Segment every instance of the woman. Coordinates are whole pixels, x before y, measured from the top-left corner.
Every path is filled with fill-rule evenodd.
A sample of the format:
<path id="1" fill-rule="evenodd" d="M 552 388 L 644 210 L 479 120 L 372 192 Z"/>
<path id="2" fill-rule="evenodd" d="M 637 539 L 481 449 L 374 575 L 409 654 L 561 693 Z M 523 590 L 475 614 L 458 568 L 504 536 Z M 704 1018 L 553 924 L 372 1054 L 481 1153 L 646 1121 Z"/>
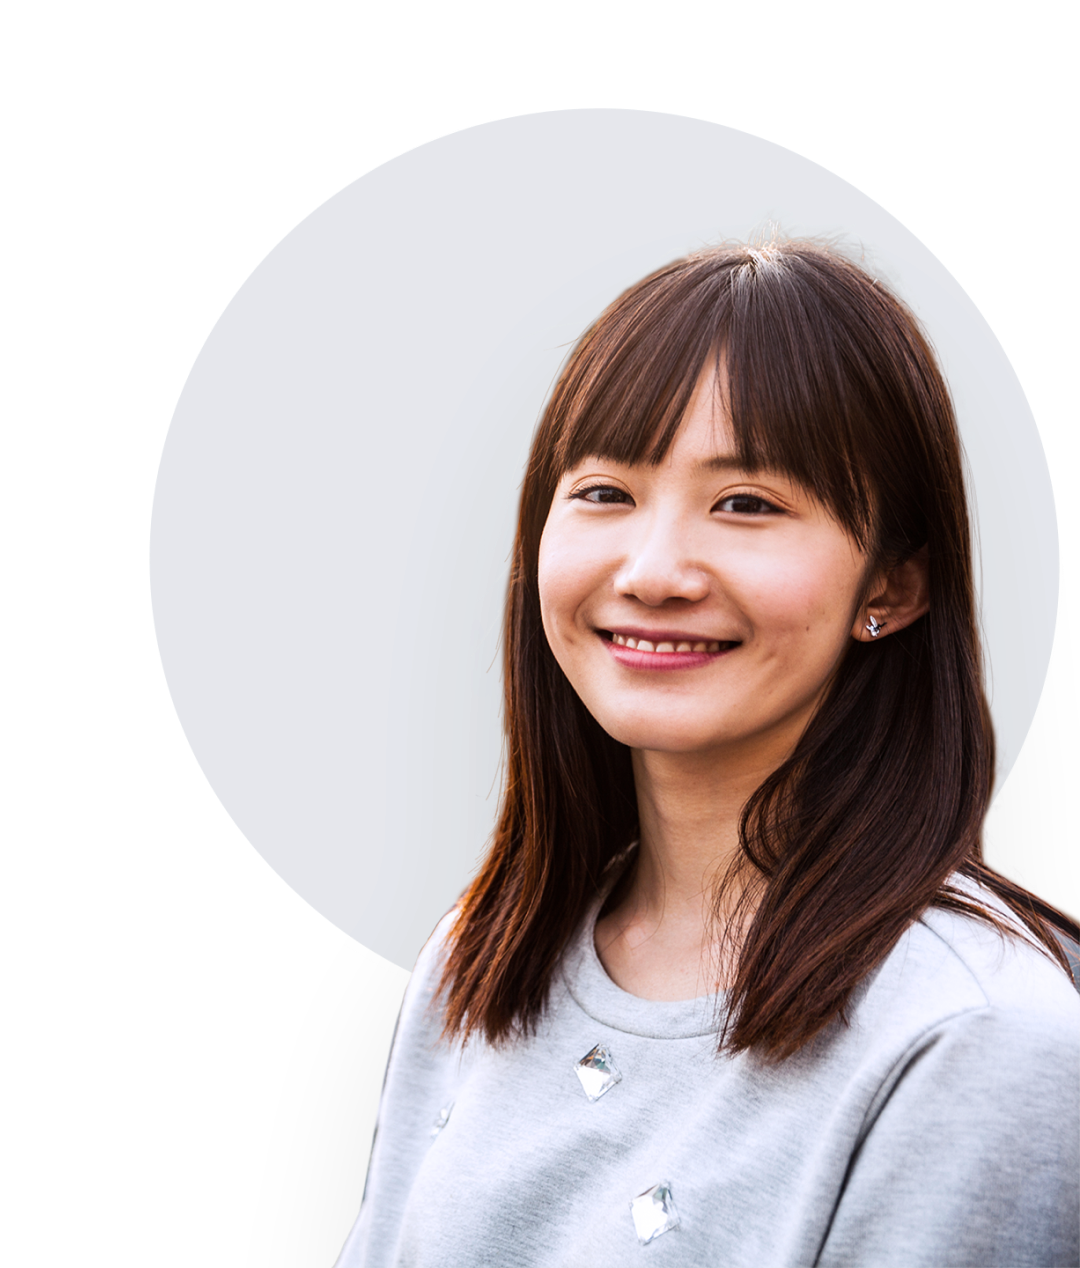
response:
<path id="1" fill-rule="evenodd" d="M 840 254 L 804 241 L 704 251 L 659 270 L 619 297 L 580 341 L 555 389 L 537 433 L 524 482 L 507 607 L 505 646 L 507 777 L 494 842 L 477 878 L 422 952 L 398 1022 L 361 1215 L 338 1262 L 344 1268 L 390 1265 L 748 1265 L 1060 1265 L 1077 1263 L 1077 1058 L 1080 1009 L 1053 926 L 1076 935 L 1076 926 L 981 863 L 980 833 L 993 779 L 993 738 L 982 683 L 959 439 L 946 386 L 911 313 Z"/>

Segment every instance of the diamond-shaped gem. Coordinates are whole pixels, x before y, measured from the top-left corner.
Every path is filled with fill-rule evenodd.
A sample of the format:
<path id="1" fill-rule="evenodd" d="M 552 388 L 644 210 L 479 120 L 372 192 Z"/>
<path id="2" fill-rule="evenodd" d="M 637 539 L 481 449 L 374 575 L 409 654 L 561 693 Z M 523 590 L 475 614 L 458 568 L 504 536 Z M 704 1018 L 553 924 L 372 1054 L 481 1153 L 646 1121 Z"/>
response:
<path id="1" fill-rule="evenodd" d="M 442 1130 L 446 1126 L 453 1108 L 454 1102 L 450 1102 L 440 1110 L 433 1123 L 430 1137 L 435 1138 Z"/>
<path id="2" fill-rule="evenodd" d="M 665 1182 L 656 1185 L 639 1195 L 629 1203 L 639 1243 L 643 1246 L 648 1244 L 658 1236 L 678 1228 L 680 1223 L 678 1214 L 673 1202 L 670 1185 Z"/>
<path id="3" fill-rule="evenodd" d="M 590 1102 L 595 1102 L 622 1079 L 622 1075 L 614 1064 L 608 1049 L 602 1045 L 596 1045 L 574 1065 L 574 1070 Z"/>

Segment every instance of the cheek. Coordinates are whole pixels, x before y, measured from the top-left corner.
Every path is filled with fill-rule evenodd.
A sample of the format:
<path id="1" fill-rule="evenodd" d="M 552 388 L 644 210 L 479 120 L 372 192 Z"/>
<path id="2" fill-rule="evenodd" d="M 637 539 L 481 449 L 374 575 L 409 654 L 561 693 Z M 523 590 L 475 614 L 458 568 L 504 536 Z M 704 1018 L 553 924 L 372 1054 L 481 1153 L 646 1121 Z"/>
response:
<path id="1" fill-rule="evenodd" d="M 771 630 L 778 634 L 831 642 L 847 634 L 861 583 L 861 572 L 846 555 L 842 558 L 825 551 L 809 553 L 754 561 L 741 579 L 746 606 L 763 634 Z"/>
<path id="2" fill-rule="evenodd" d="M 540 597 L 540 615 L 551 649 L 555 650 L 560 626 L 564 625 L 574 604 L 574 570 L 558 534 L 551 534 L 546 531 L 540 541 L 540 554 L 536 564 L 536 587 Z"/>
<path id="3" fill-rule="evenodd" d="M 540 546 L 538 561 L 538 587 L 543 625 L 553 649 L 560 636 L 567 635 L 575 613 L 590 592 L 589 560 L 564 535 L 545 529 Z"/>

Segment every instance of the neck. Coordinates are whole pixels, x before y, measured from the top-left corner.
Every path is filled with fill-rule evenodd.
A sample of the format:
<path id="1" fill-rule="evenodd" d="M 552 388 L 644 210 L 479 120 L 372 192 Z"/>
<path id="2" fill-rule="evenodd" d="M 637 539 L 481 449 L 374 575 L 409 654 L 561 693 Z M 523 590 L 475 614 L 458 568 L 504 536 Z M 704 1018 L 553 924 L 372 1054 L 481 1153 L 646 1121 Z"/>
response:
<path id="1" fill-rule="evenodd" d="M 713 908 L 715 884 L 739 855 L 739 823 L 746 801 L 778 764 L 778 760 L 732 761 L 731 756 L 712 753 L 681 754 L 635 750 L 633 757 L 641 839 L 636 864 L 624 890 L 597 926 L 595 943 L 606 970 L 621 987 L 646 998 L 675 999 L 710 993 L 728 977 L 732 963 L 721 955 L 725 942 L 719 938 Z M 724 909 L 731 911 L 742 888 L 736 876 L 724 893 Z"/>

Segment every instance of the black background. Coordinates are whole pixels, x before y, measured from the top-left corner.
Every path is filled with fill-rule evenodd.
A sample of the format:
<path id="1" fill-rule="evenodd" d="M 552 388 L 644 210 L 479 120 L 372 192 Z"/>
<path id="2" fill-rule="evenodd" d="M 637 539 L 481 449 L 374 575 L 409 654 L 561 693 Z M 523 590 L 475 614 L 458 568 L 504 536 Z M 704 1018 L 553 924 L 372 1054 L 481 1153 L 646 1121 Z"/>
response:
<path id="1" fill-rule="evenodd" d="M 155 1149 L 193 1159 L 174 1200 L 161 1201 L 171 1247 L 209 1262 L 331 1265 L 359 1204 L 379 1080 L 404 981 L 358 957 L 302 917 L 247 861 L 204 799 L 172 731 L 147 641 L 146 750 L 153 771 L 151 840 L 162 869 L 168 925 L 133 929 L 134 955 L 146 957 L 157 987 L 141 1002 L 146 1069 L 156 1089 L 147 1100 Z M 147 493 L 174 400 L 208 330 L 247 274 L 299 219 L 369 167 L 426 138 L 472 122 L 476 115 L 438 119 L 416 132 L 379 130 L 338 139 L 336 152 L 314 151 L 278 132 L 261 143 L 212 142 L 146 176 L 154 250 L 134 279 L 132 313 L 139 313 L 139 354 L 150 391 L 143 405 Z M 901 205 L 961 262 L 1013 341 L 1053 439 L 1061 336 L 1046 322 L 1041 182 L 1051 141 L 1004 144 L 991 119 L 961 146 L 904 127 L 864 142 L 819 128 L 793 133 L 788 122 L 717 106 L 688 105 L 790 137 L 856 173 Z M 1001 855 L 1053 899 L 1076 908 L 1076 882 L 1060 822 L 1065 706 L 1059 663 L 1031 738 L 991 825 Z"/>

